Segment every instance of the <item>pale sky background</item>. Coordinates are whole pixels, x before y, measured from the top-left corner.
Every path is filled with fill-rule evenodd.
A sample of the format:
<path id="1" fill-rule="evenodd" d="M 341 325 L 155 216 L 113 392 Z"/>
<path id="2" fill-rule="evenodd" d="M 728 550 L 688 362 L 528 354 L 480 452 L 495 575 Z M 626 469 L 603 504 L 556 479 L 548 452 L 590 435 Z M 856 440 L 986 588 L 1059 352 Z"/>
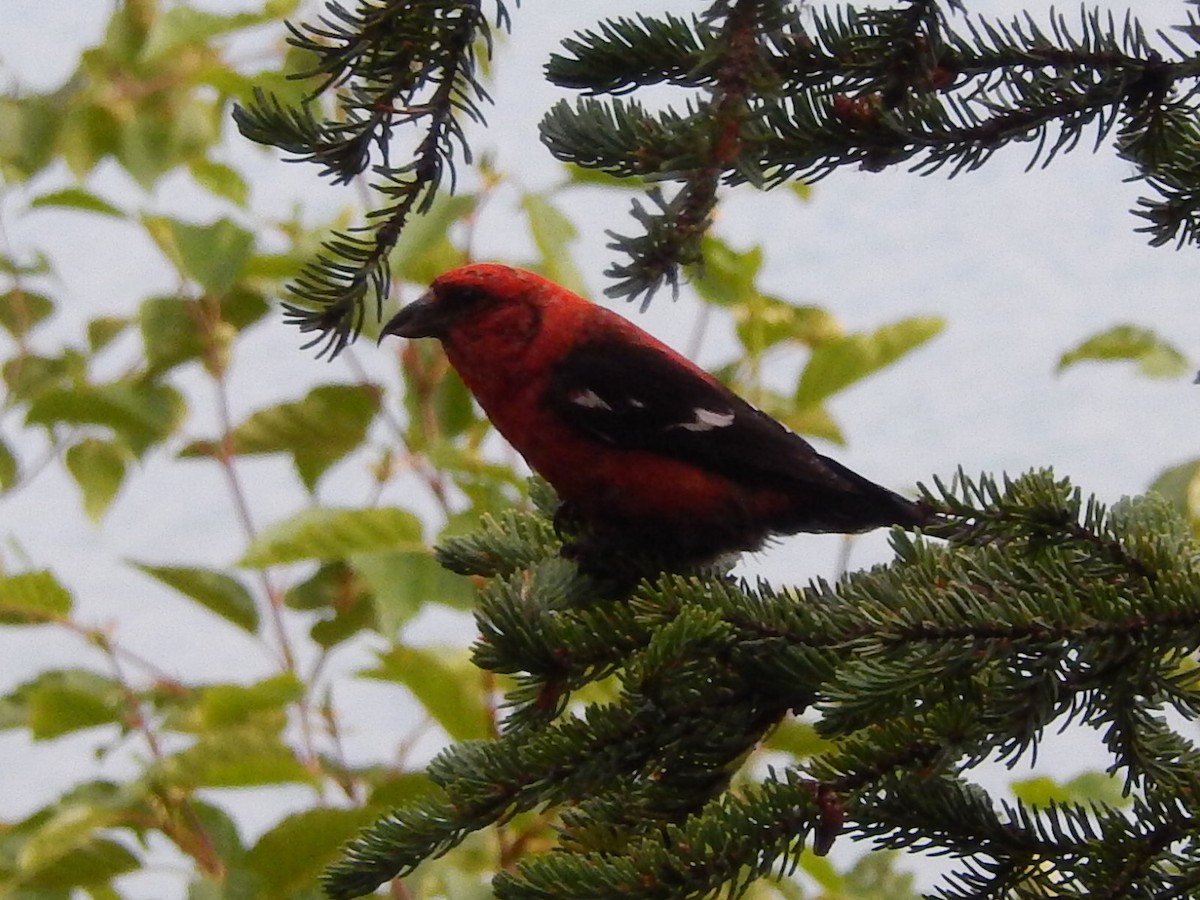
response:
<path id="1" fill-rule="evenodd" d="M 1108 143 L 1095 155 L 1083 149 L 1026 174 L 1029 148 L 1009 147 L 982 170 L 955 178 L 842 170 L 818 184 L 811 202 L 803 205 L 787 192 L 736 192 L 720 211 L 719 232 L 740 247 L 762 242 L 767 260 L 765 287 L 779 295 L 829 307 L 849 329 L 871 329 L 907 315 L 938 314 L 948 319 L 943 334 L 896 367 L 837 396 L 831 406 L 850 443 L 844 448 L 822 447 L 858 472 L 899 489 L 956 470 L 1015 473 L 1048 465 L 1108 502 L 1143 490 L 1164 467 L 1200 455 L 1199 387 L 1182 380 L 1148 381 L 1127 365 L 1081 365 L 1055 376 L 1058 355 L 1092 333 L 1122 321 L 1148 326 L 1174 341 L 1195 362 L 1200 356 L 1200 316 L 1195 315 L 1200 259 L 1193 249 L 1149 248 L 1129 212 L 1141 191 Z M 98 529 L 81 517 L 73 484 L 51 471 L 14 496 L 0 498 L 0 551 L 10 565 L 26 554 L 34 566 L 50 566 L 75 592 L 82 619 L 111 623 L 118 638 L 184 679 L 251 679 L 268 673 L 270 661 L 251 640 L 234 637 L 219 645 L 188 637 L 216 620 L 187 606 L 118 561 L 225 565 L 243 546 L 215 467 L 193 464 L 181 484 L 176 462 L 159 455 L 134 476 Z M 173 289 L 173 279 L 133 227 L 62 212 L 26 210 L 29 198 L 66 183 L 58 170 L 0 196 L 10 250 L 45 249 L 57 263 L 63 307 L 38 344 L 80 340 L 84 321 L 101 312 L 129 311 L 141 298 Z M 558 183 L 558 167 L 536 141 L 536 122 L 561 92 L 541 82 L 540 68 L 558 41 L 606 14 L 699 9 L 698 2 L 525 2 L 514 12 L 515 34 L 498 56 L 490 132 L 475 135 L 475 150 L 493 149 L 498 167 L 532 189 Z M 79 48 L 95 43 L 111 6 L 95 0 L 0 0 L 0 85 L 34 90 L 54 87 L 73 69 Z M 234 368 L 235 419 L 267 404 L 300 397 L 313 384 L 354 378 L 344 361 L 328 365 L 299 350 L 298 336 L 277 322 L 260 327 L 244 342 Z M 18 734 L 0 734 L 0 820 L 22 816 L 79 775 L 80 749 L 100 742 L 95 734 L 33 745 Z M 301 201 L 314 220 L 354 201 L 353 192 L 322 185 L 313 166 L 285 165 L 242 140 L 230 126 L 226 160 L 254 167 L 253 208 L 279 215 Z M 391 687 L 358 683 L 338 688 L 353 712 L 349 748 L 359 760 L 382 758 L 412 724 L 412 710 Z M 76 640 L 47 630 L 0 630 L 0 691 L 48 666 L 95 663 Z M 838 538 L 801 536 L 746 562 L 745 571 L 796 584 L 834 571 Z M 609 260 L 603 230 L 627 231 L 626 199 L 602 202 L 579 200 L 577 264 L 598 299 Z M 304 504 L 286 461 L 255 460 L 241 463 L 260 525 L 284 517 Z M 478 256 L 527 253 L 528 239 L 510 226 L 512 189 L 491 202 L 478 229 Z M 647 316 L 619 303 L 615 307 L 679 348 L 685 347 L 694 308 L 686 293 L 676 305 L 661 294 Z M 1104 761 L 1086 735 L 1051 742 L 1039 757 L 1040 770 L 1063 776 Z M 178 198 L 193 196 L 184 177 L 169 177 L 158 187 L 150 206 L 206 222 L 225 211 L 204 197 L 183 208 Z M 235 805 L 250 837 L 276 820 L 291 801 L 283 791 L 258 792 Z M 88 186 L 117 204 L 142 204 L 139 189 L 108 165 Z M 322 498 L 353 503 L 365 497 L 365 481 L 357 471 L 336 471 L 322 484 Z M 380 349 L 362 341 L 355 353 L 372 378 L 393 384 L 395 343 Z M 200 400 L 179 442 L 212 432 L 208 389 L 194 373 L 185 378 Z M 409 638 L 437 642 L 469 620 L 434 615 L 414 623 Z M 1147 27 L 1184 21 L 1185 3 L 1156 0 L 1137 9 Z M 884 538 L 873 534 L 854 546 L 853 566 L 886 559 Z M 733 347 L 718 327 L 700 353 L 703 364 L 725 361 Z M 1022 4 L 996 0 L 967 3 L 973 11 L 1009 18 Z M 128 771 L 120 758 L 95 763 L 97 776 Z M 366 660 L 365 650 L 341 656 L 340 671 L 350 671 Z M 235 47 L 231 58 L 254 60 L 256 46 Z M 223 11 L 243 6 L 234 0 L 196 4 Z M 4 438 L 12 440 L 17 422 L 0 419 Z M 263 30 L 261 48 L 280 36 Z"/>

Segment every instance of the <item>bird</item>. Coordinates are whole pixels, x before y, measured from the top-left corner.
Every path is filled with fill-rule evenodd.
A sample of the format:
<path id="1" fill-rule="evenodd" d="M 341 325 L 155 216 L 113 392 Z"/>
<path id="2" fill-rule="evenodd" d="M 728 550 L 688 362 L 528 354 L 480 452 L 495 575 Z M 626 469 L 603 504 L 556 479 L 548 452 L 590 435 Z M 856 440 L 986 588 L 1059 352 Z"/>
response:
<path id="1" fill-rule="evenodd" d="M 450 363 L 496 429 L 559 496 L 555 528 L 566 537 L 562 552 L 591 573 L 628 566 L 676 570 L 708 564 L 731 554 L 757 550 L 773 537 L 803 532 L 853 533 L 884 526 L 920 527 L 934 521 L 931 509 L 873 482 L 817 451 L 811 444 L 676 351 L 625 318 L 536 273 L 496 263 L 470 263 L 440 274 L 423 294 L 388 320 L 379 335 L 439 340 Z"/>

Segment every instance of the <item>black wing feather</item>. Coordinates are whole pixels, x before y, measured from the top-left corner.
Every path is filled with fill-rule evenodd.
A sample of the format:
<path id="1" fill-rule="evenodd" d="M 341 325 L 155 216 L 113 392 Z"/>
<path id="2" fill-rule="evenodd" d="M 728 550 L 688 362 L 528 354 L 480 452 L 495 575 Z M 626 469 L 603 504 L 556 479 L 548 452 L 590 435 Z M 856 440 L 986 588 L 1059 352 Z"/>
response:
<path id="1" fill-rule="evenodd" d="M 591 340 L 575 348 L 557 365 L 545 400 L 571 425 L 606 445 L 655 452 L 723 474 L 744 483 L 766 486 L 811 485 L 849 490 L 873 484 L 818 453 L 808 442 L 722 385 L 706 380 L 655 349 L 616 340 Z M 719 419 L 733 416 L 728 425 L 696 428 L 700 409 Z"/>
<path id="2" fill-rule="evenodd" d="M 794 500 L 761 524 L 773 532 L 854 532 L 890 524 L 923 525 L 933 520 L 932 511 L 868 480 L 815 450 L 809 443 L 723 386 L 684 366 L 658 349 L 613 338 L 587 340 L 568 353 L 555 368 L 543 399 L 568 423 L 600 444 L 664 455 L 725 476 L 738 485 L 788 493 Z M 729 545 L 743 548 L 755 542 L 740 541 Z"/>

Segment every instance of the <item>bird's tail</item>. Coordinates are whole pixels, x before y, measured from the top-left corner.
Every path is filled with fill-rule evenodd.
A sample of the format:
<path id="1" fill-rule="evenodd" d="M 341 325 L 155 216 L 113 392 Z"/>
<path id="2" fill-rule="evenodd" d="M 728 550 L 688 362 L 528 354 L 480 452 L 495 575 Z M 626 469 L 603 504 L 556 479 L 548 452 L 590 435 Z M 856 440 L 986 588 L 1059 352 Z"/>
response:
<path id="1" fill-rule="evenodd" d="M 910 528 L 929 525 L 937 521 L 937 515 L 927 503 L 908 499 L 864 477 L 827 457 L 820 457 L 830 476 L 819 484 L 806 480 L 801 489 L 806 502 L 791 506 L 777 526 L 784 533 L 799 531 L 853 533 L 894 525 Z"/>
<path id="2" fill-rule="evenodd" d="M 840 476 L 853 484 L 857 502 L 848 502 L 846 511 L 863 519 L 863 524 L 854 531 L 892 525 L 899 525 L 905 527 L 918 527 L 931 524 L 938 518 L 933 510 L 924 502 L 911 500 L 889 489 L 869 480 L 831 459 L 825 457 L 824 462 Z"/>

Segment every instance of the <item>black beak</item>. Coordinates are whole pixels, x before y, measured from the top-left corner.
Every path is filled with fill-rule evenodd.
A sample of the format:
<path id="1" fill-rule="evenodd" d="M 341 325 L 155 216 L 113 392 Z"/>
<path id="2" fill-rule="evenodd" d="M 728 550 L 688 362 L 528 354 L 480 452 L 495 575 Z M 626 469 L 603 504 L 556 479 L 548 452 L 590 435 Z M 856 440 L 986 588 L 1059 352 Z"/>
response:
<path id="1" fill-rule="evenodd" d="M 382 340 L 386 335 L 395 335 L 408 338 L 441 337 L 450 323 L 450 318 L 447 314 L 447 304 L 439 303 L 433 292 L 426 292 L 420 298 L 404 307 L 383 326 L 378 339 Z"/>

